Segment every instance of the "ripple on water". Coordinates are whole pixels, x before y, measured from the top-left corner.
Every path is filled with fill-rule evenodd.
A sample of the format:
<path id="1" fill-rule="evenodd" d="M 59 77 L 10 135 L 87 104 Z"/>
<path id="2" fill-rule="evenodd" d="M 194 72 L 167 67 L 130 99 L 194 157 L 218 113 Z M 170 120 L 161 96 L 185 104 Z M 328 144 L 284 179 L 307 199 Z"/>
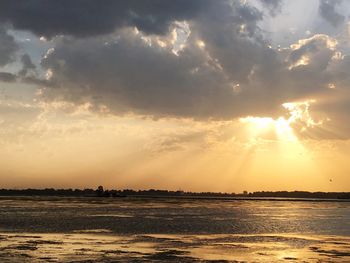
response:
<path id="1" fill-rule="evenodd" d="M 350 238 L 342 236 L 296 235 L 202 235 L 139 235 L 117 236 L 113 234 L 76 233 L 72 234 L 40 234 L 40 238 L 31 234 L 1 233 L 0 254 L 0 262 L 20 261 L 27 257 L 34 262 L 42 260 L 65 262 L 70 262 L 74 260 L 89 260 L 93 262 L 122 261 L 147 261 L 171 261 L 176 262 L 211 261 L 279 262 L 283 260 L 311 262 L 350 262 Z"/>

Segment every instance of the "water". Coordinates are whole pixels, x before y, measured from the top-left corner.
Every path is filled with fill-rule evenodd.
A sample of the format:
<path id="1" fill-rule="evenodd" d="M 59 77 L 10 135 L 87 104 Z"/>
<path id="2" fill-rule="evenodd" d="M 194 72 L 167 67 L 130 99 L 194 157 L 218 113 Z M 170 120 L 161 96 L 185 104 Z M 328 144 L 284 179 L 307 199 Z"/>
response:
<path id="1" fill-rule="evenodd" d="M 215 261 L 242 262 L 278 262 L 283 261 L 326 262 L 350 262 L 350 202 L 314 202 L 219 200 L 148 199 L 134 198 L 85 198 L 19 197 L 15 198 L 4 197 L 0 199 L 0 262 L 85 262 L 130 262 L 170 261 L 177 262 Z"/>

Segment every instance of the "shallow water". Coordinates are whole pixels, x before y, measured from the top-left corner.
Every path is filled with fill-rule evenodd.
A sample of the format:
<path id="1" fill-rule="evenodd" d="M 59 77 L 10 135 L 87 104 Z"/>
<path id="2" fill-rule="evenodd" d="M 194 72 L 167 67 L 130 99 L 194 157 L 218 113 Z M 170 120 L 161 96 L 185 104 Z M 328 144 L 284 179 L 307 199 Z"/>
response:
<path id="1" fill-rule="evenodd" d="M 283 261 L 308 262 L 350 262 L 350 203 L 326 202 L 317 202 L 217 200 L 147 199 L 133 198 L 110 199 L 86 198 L 26 198 L 20 197 L 16 198 L 2 197 L 0 201 L 0 262 L 131 262 L 148 262 L 152 261 L 167 262 L 219 261 L 240 262 L 279 262 Z"/>

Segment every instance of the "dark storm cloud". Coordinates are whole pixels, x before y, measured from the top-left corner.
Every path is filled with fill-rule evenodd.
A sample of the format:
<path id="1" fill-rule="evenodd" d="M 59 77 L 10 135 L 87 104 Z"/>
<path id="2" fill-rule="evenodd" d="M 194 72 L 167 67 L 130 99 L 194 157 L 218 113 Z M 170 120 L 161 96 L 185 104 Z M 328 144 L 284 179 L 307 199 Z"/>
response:
<path id="1" fill-rule="evenodd" d="M 333 26 L 337 26 L 343 22 L 345 18 L 343 15 L 339 14 L 336 10 L 336 6 L 340 4 L 343 1 L 341 0 L 320 0 L 319 11 L 320 15 Z"/>
<path id="2" fill-rule="evenodd" d="M 187 48 L 179 57 L 167 50 L 150 46 L 131 32 L 122 33 L 118 41 L 105 45 L 103 40 L 97 39 L 88 41 L 66 40 L 56 46 L 55 51 L 42 61 L 44 67 L 52 70 L 53 76 L 51 80 L 57 83 L 57 87 L 47 91 L 46 96 L 53 96 L 53 98 L 61 98 L 78 103 L 92 102 L 95 107 L 105 105 L 114 112 L 132 111 L 143 114 L 150 114 L 156 116 L 176 115 L 181 116 L 193 116 L 205 114 L 211 114 L 207 111 L 211 109 L 213 114 L 227 110 L 229 99 L 233 96 L 232 87 L 227 84 L 224 74 L 217 68 L 206 64 L 207 60 L 205 56 L 194 48 Z M 214 111 L 221 102 L 222 108 Z"/>
<path id="3" fill-rule="evenodd" d="M 42 96 L 49 100 L 64 100 L 80 104 L 89 102 L 95 110 L 107 109 L 116 114 L 131 112 L 157 117 L 168 116 L 225 119 L 251 115 L 274 116 L 281 114 L 282 103 L 320 94 L 328 91 L 328 85 L 339 70 L 330 71 L 330 65 L 335 68 L 332 58 L 335 54 L 335 42 L 326 35 L 317 35 L 309 39 L 300 41 L 293 49 L 278 51 L 270 47 L 258 25 L 263 18 L 263 13 L 254 7 L 239 2 L 214 1 L 206 3 L 206 7 L 193 19 L 188 21 L 188 27 L 191 32 L 182 50 L 176 55 L 171 51 L 171 47 L 161 47 L 157 42 L 157 37 L 135 32 L 131 29 L 120 29 L 109 35 L 86 39 L 66 37 L 56 40 L 55 49 L 45 56 L 41 65 L 53 74 L 48 82 L 55 88 L 46 89 Z M 174 40 L 169 32 L 163 39 L 169 43 Z M 304 58 L 308 60 L 304 63 L 298 63 Z"/>
<path id="4" fill-rule="evenodd" d="M 283 1 L 271 0 L 260 0 L 265 7 L 262 11 L 250 4 L 239 1 L 196 0 L 192 1 L 171 0 L 117 1 L 106 2 L 79 1 L 19 1 L 15 3 L 8 1 L 0 1 L 0 20 L 15 29 L 26 29 L 40 36 L 52 37 L 61 34 L 51 42 L 53 48 L 41 60 L 41 68 L 47 71 L 46 78 L 39 78 L 41 69 L 37 69 L 28 55 L 22 56 L 22 67 L 17 76 L 3 75 L 3 81 L 16 81 L 47 87 L 41 91 L 43 101 L 68 101 L 78 105 L 88 103 L 93 110 L 117 114 L 132 113 L 152 116 L 156 118 L 172 116 L 200 119 L 229 119 L 247 116 L 280 116 L 283 111 L 281 103 L 337 94 L 338 90 L 345 91 L 349 85 L 349 57 L 337 54 L 336 41 L 325 35 L 317 35 L 300 41 L 290 48 L 278 49 L 271 47 L 260 26 L 266 7 L 273 16 L 281 7 Z M 10 37 L 4 30 L 2 38 Z M 7 63 L 12 59 L 6 58 Z"/>
<path id="5" fill-rule="evenodd" d="M 94 0 L 61 0 L 57 1 L 35 0 L 4 0 L 0 2 L 0 22 L 12 25 L 15 29 L 28 30 L 40 36 L 52 37 L 60 34 L 77 36 L 79 37 L 106 34 L 112 32 L 117 28 L 125 26 L 135 26 L 146 33 L 163 34 L 167 31 L 171 22 L 175 20 L 183 20 L 192 19 L 203 8 L 205 8 L 208 2 L 218 2 L 209 0 L 141 0 L 106 0 L 102 2 Z"/>
<path id="6" fill-rule="evenodd" d="M 186 46 L 177 56 L 167 48 L 162 48 L 155 43 L 149 45 L 142 35 L 129 30 L 121 30 L 112 36 L 81 40 L 73 38 L 63 38 L 56 46 L 54 51 L 45 57 L 42 63 L 43 67 L 53 71 L 52 81 L 57 84 L 57 88 L 48 90 L 45 94 L 47 98 L 58 98 L 78 103 L 91 102 L 97 107 L 106 106 L 114 112 L 134 112 L 156 116 L 173 116 L 201 118 L 230 118 L 248 114 L 271 114 L 281 102 L 281 93 L 278 87 L 278 69 L 283 65 L 276 53 L 267 46 L 257 25 L 262 18 L 262 13 L 255 8 L 235 2 L 219 1 L 211 1 L 196 19 L 189 22 L 191 34 L 187 40 Z M 204 41 L 205 47 L 199 48 L 198 41 Z M 276 92 L 275 98 L 271 98 L 272 89 Z M 268 83 L 258 83 L 262 80 L 268 80 Z M 268 67 L 271 73 L 263 68 Z M 272 88 L 271 81 L 275 84 Z"/>

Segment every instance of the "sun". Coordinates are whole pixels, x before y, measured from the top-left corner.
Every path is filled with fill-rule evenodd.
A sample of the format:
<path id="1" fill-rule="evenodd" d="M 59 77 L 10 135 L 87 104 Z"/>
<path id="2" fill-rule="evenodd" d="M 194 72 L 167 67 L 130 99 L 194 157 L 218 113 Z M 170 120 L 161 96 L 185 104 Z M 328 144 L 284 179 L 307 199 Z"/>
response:
<path id="1" fill-rule="evenodd" d="M 293 124 L 298 122 L 303 127 L 302 129 L 304 130 L 310 127 L 321 125 L 322 121 L 317 122 L 312 119 L 309 110 L 310 104 L 315 102 L 315 100 L 307 100 L 300 102 L 293 102 L 283 103 L 282 107 L 288 111 L 288 117 L 282 116 L 277 118 L 267 117 L 257 117 L 251 116 L 240 118 L 240 122 L 248 125 L 250 134 L 254 137 L 260 136 L 267 133 L 272 133 L 276 134 L 278 140 L 291 141 L 296 141 L 297 137 L 293 129 Z"/>
<path id="2" fill-rule="evenodd" d="M 268 133 L 272 133 L 276 134 L 279 140 L 296 140 L 296 136 L 294 134 L 292 126 L 291 128 L 292 119 L 288 119 L 281 117 L 274 119 L 270 117 L 254 117 L 248 116 L 250 117 L 240 118 L 240 122 L 248 124 L 250 132 L 254 137 L 257 136 Z"/>

